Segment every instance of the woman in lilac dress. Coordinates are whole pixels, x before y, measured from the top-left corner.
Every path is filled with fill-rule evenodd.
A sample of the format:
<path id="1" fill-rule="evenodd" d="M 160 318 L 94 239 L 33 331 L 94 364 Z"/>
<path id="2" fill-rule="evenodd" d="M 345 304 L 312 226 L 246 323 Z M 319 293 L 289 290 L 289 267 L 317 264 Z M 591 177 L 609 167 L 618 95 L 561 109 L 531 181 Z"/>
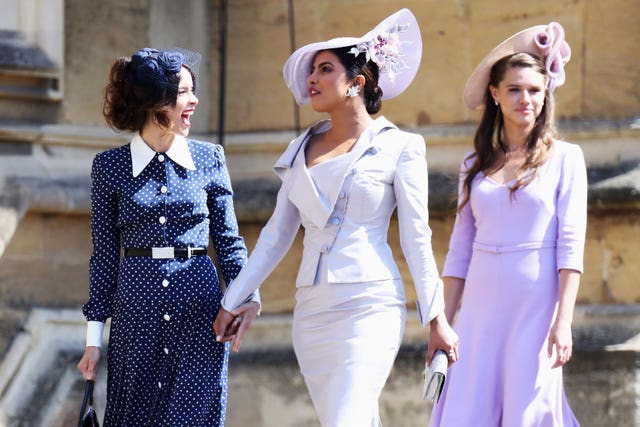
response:
<path id="1" fill-rule="evenodd" d="M 442 398 L 432 411 L 431 426 L 578 426 L 564 394 L 561 368 L 572 356 L 571 321 L 581 273 L 586 224 L 586 203 L 587 185 L 584 159 L 580 147 L 558 139 L 555 132 L 553 90 L 564 82 L 564 64 L 569 60 L 570 50 L 560 24 L 552 23 L 529 28 L 509 38 L 487 55 L 473 73 L 465 89 L 465 104 L 472 109 L 485 108 L 474 142 L 475 151 L 465 157 L 461 170 L 458 211 L 444 270 L 446 316 L 451 323 L 462 301 L 455 328 L 460 338 L 460 361 L 450 368 Z"/>

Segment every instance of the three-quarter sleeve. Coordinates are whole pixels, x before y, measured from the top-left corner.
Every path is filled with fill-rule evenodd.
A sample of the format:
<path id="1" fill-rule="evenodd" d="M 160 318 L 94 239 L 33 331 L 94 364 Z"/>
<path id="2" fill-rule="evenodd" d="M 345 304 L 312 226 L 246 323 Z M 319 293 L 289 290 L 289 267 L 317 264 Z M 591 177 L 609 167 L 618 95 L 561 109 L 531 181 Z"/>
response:
<path id="1" fill-rule="evenodd" d="M 438 273 L 431 242 L 432 232 L 428 224 L 429 219 L 428 206 L 428 175 L 426 157 L 426 149 L 424 139 L 417 135 L 411 135 L 407 144 L 399 158 L 393 183 L 397 206 L 400 243 L 413 279 L 417 297 L 417 306 L 422 326 L 444 311 L 443 285 Z"/>
<path id="2" fill-rule="evenodd" d="M 89 277 L 90 275 L 89 300 L 83 305 L 83 313 L 88 321 L 105 322 L 112 314 L 113 297 L 117 286 L 119 264 L 120 260 L 120 234 L 117 228 L 118 208 L 118 200 L 117 191 L 110 182 L 108 173 L 104 169 L 102 163 L 109 160 L 104 158 L 104 152 L 94 158 L 91 174 L 91 233 L 93 245 L 93 251 L 90 258 Z"/>
<path id="3" fill-rule="evenodd" d="M 583 273 L 583 258 L 587 218 L 587 177 L 584 156 L 579 146 L 570 144 L 561 164 L 560 179 L 557 195 L 556 207 L 558 226 L 558 236 L 556 244 L 557 269 L 572 269 Z"/>
<path id="4" fill-rule="evenodd" d="M 231 311 L 241 304 L 258 288 L 281 261 L 291 246 L 300 227 L 301 223 L 300 217 L 297 209 L 289 199 L 285 182 L 278 192 L 275 209 L 269 220 L 260 233 L 258 240 L 245 266 L 228 288 L 223 298 L 222 305 L 227 311 Z"/>
<path id="5" fill-rule="evenodd" d="M 471 206 L 470 199 L 457 213 L 453 229 L 450 239 L 449 248 L 444 264 L 442 276 L 466 279 L 473 250 L 473 243 L 476 233 L 476 223 Z M 469 152 L 465 157 L 460 169 L 458 192 L 458 206 L 465 199 L 464 190 L 464 182 L 471 160 Z"/>

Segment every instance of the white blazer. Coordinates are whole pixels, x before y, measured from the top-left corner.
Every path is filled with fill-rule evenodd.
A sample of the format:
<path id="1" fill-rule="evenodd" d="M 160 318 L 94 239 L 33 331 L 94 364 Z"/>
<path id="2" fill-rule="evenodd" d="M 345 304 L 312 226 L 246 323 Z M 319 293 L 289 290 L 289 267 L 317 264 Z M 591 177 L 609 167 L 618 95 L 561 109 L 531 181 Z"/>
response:
<path id="1" fill-rule="evenodd" d="M 353 160 L 344 175 L 335 177 L 334 184 L 324 200 L 320 197 L 306 167 L 304 148 L 311 135 L 324 132 L 332 126 L 329 120 L 319 122 L 292 141 L 275 165 L 275 171 L 282 181 L 273 214 L 263 229 L 247 263 L 227 290 L 222 302 L 223 308 L 230 310 L 241 304 L 259 287 L 287 253 L 302 223 L 305 230 L 302 259 L 296 282 L 297 287 L 313 285 L 322 255 L 326 258 L 326 276 L 330 283 L 350 283 L 397 279 L 401 277 L 387 241 L 388 226 L 393 211 L 397 207 L 401 246 L 412 276 L 418 299 L 417 306 L 423 326 L 444 310 L 443 289 L 431 247 L 431 230 L 428 224 L 428 178 L 424 138 L 419 135 L 401 131 L 384 117 L 379 117 L 361 134 L 350 155 Z"/>

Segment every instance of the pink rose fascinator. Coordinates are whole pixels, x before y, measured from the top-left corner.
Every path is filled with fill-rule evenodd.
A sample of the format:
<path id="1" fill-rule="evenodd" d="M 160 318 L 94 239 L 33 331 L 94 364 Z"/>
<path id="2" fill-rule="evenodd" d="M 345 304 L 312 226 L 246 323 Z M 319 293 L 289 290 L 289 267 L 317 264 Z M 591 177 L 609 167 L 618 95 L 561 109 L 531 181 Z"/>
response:
<path id="1" fill-rule="evenodd" d="M 475 69 L 468 80 L 463 93 L 463 98 L 467 107 L 473 110 L 484 108 L 484 98 L 489 80 L 490 70 L 497 61 L 506 56 L 521 52 L 533 54 L 541 58 L 545 64 L 549 80 L 548 87 L 550 92 L 563 85 L 565 81 L 564 65 L 570 60 L 571 54 L 570 46 L 565 40 L 563 27 L 559 23 L 551 22 L 550 24 L 530 27 L 513 35 L 501 43 L 485 56 Z"/>

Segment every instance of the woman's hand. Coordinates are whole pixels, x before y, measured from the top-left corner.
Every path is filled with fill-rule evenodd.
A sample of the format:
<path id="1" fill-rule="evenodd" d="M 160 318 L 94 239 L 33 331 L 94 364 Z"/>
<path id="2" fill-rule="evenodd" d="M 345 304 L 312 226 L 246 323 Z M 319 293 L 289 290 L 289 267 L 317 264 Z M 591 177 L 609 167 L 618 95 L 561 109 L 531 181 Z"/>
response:
<path id="1" fill-rule="evenodd" d="M 257 315 L 260 309 L 260 304 L 254 301 L 250 301 L 241 305 L 231 312 L 221 308 L 216 318 L 213 326 L 216 336 L 217 342 L 227 342 L 233 340 L 232 348 L 234 352 L 238 352 L 241 344 L 244 338 L 245 333 Z"/>
<path id="2" fill-rule="evenodd" d="M 257 316 L 260 310 L 260 304 L 254 301 L 248 301 L 231 312 L 236 315 L 236 319 L 239 319 L 239 323 L 237 329 L 232 345 L 232 349 L 235 353 L 239 351 L 245 334 L 252 322 Z"/>
<path id="3" fill-rule="evenodd" d="M 233 313 L 221 307 L 216 318 L 214 322 L 213 327 L 216 337 L 216 341 L 221 342 L 226 342 L 232 340 L 235 335 L 235 329 L 237 329 L 237 326 L 234 328 L 233 324 L 235 320 L 235 317 Z"/>
<path id="4" fill-rule="evenodd" d="M 99 361 L 100 355 L 100 348 L 93 346 L 88 346 L 85 350 L 84 354 L 78 364 L 77 367 L 82 374 L 85 380 L 90 380 L 95 381 L 97 372 L 97 366 Z"/>
<path id="5" fill-rule="evenodd" d="M 553 348 L 555 345 L 556 353 L 556 360 L 553 365 L 553 368 L 562 366 L 568 362 L 572 356 L 572 338 L 571 327 L 575 302 L 581 277 L 581 272 L 570 269 L 560 269 L 559 274 L 559 285 L 560 289 L 558 309 L 555 320 L 549 332 L 548 347 L 548 355 L 550 359 L 553 355 Z"/>
<path id="6" fill-rule="evenodd" d="M 458 348 L 459 344 L 459 339 L 456 333 L 451 327 L 447 321 L 444 312 L 434 318 L 430 323 L 430 332 L 425 364 L 428 368 L 437 349 L 444 350 L 448 355 L 450 365 L 456 362 L 459 358 Z"/>
<path id="7" fill-rule="evenodd" d="M 552 367 L 555 368 L 565 365 L 572 357 L 572 340 L 571 325 L 569 322 L 557 319 L 552 326 L 550 330 L 548 342 L 548 355 L 551 359 L 553 355 L 553 348 L 555 345 L 556 355 L 556 360 Z"/>

